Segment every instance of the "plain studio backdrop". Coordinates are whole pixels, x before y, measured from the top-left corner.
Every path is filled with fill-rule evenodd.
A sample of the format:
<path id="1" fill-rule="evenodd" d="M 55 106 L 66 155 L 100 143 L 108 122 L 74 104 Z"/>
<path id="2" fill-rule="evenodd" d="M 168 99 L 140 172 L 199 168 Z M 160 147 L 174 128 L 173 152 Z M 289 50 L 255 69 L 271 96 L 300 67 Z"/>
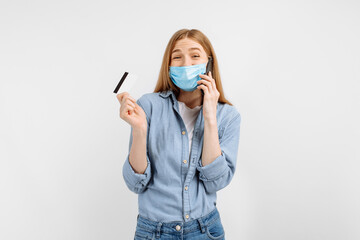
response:
<path id="1" fill-rule="evenodd" d="M 242 115 L 237 167 L 233 181 L 224 189 L 219 191 L 217 204 L 228 240 L 360 240 L 360 126 L 360 1 L 208 1 L 27 1 L 17 1 L 1 1 L 0 6 L 0 184 L 0 240 L 98 240 L 133 239 L 136 225 L 137 207 L 137 195 L 126 188 L 122 175 L 122 167 L 128 152 L 130 126 L 119 117 L 120 105 L 113 91 L 125 70 L 138 76 L 138 80 L 130 94 L 136 98 L 154 90 L 166 45 L 173 33 L 182 28 L 195 28 L 204 32 L 212 42 L 219 60 L 225 94 Z"/>

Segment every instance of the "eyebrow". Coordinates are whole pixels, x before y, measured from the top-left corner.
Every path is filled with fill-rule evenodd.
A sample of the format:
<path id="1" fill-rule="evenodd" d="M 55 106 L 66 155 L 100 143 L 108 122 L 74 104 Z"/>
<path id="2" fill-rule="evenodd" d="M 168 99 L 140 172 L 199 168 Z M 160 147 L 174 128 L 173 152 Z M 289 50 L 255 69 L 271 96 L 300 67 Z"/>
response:
<path id="1" fill-rule="evenodd" d="M 200 48 L 194 47 L 188 49 L 191 50 L 199 50 L 201 52 Z M 172 53 L 176 52 L 180 52 L 182 50 L 178 49 L 176 49 L 172 51 Z"/>

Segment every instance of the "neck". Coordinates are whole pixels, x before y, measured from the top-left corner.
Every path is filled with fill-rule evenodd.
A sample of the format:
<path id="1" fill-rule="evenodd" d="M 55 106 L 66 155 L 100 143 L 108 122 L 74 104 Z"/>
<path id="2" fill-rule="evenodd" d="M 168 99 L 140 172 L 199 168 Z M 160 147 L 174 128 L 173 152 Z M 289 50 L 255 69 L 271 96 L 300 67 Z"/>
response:
<path id="1" fill-rule="evenodd" d="M 185 91 L 184 91 L 180 89 L 180 92 L 177 97 L 177 100 L 183 102 L 190 108 L 194 108 L 194 107 L 202 105 L 203 97 L 200 89 L 197 89 L 191 92 Z"/>

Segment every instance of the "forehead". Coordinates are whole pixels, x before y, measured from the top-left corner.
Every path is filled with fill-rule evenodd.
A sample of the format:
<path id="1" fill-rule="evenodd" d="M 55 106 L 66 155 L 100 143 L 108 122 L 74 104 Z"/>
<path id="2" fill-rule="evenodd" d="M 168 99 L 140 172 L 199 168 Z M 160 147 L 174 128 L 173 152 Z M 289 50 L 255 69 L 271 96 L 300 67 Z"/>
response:
<path id="1" fill-rule="evenodd" d="M 175 51 L 176 52 L 180 50 L 181 51 L 189 51 L 194 49 L 192 48 L 197 48 L 201 50 L 199 51 L 205 52 L 202 46 L 197 42 L 191 39 L 187 38 L 179 40 L 175 43 L 175 45 L 173 51 L 173 52 Z"/>

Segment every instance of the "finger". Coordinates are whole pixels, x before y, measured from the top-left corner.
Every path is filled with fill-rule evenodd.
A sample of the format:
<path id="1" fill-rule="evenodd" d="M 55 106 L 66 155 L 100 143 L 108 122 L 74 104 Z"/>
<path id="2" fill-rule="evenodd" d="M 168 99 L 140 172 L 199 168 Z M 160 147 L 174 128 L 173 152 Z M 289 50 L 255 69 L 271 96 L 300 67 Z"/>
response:
<path id="1" fill-rule="evenodd" d="M 203 74 L 199 74 L 199 77 L 206 80 L 210 81 L 213 79 L 211 78 L 210 77 L 210 76 Z"/>
<path id="2" fill-rule="evenodd" d="M 119 100 L 122 100 L 123 97 L 129 93 L 126 92 L 122 92 L 116 95 Z"/>
<path id="3" fill-rule="evenodd" d="M 201 84 L 204 84 L 210 91 L 212 88 L 212 83 L 206 80 L 200 80 L 196 82 L 200 85 Z"/>
<path id="4" fill-rule="evenodd" d="M 211 83 L 205 80 L 201 80 L 197 81 L 198 86 L 199 85 L 203 85 L 207 87 L 208 88 L 212 87 L 211 86 Z"/>
<path id="5" fill-rule="evenodd" d="M 124 107 L 120 112 L 120 116 L 123 117 L 128 116 L 126 115 L 131 115 L 134 110 L 134 108 L 130 106 L 129 107 L 128 105 Z"/>
<path id="6" fill-rule="evenodd" d="M 122 94 L 117 94 L 116 96 L 119 102 L 120 104 L 122 99 Z"/>
<path id="7" fill-rule="evenodd" d="M 117 94 L 117 97 L 120 103 L 122 102 L 125 97 L 129 95 L 127 92 L 123 92 L 119 94 Z"/>
<path id="8" fill-rule="evenodd" d="M 120 115 L 125 114 L 127 112 L 132 110 L 133 108 L 130 106 L 122 106 L 120 109 Z"/>
<path id="9" fill-rule="evenodd" d="M 128 98 L 124 100 L 122 104 L 127 105 L 131 105 L 129 106 L 135 107 L 136 105 L 137 104 L 130 99 Z"/>
<path id="10" fill-rule="evenodd" d="M 129 101 L 127 101 L 126 104 L 134 108 L 137 106 L 133 103 L 134 102 Z"/>
<path id="11" fill-rule="evenodd" d="M 130 107 L 133 108 L 135 108 L 135 104 L 133 103 L 129 100 L 125 100 L 125 102 L 124 100 L 120 107 L 120 110 Z"/>
<path id="12" fill-rule="evenodd" d="M 129 95 L 125 95 L 122 99 L 121 104 L 128 104 L 132 103 L 134 105 L 136 104 L 136 100 Z"/>
<path id="13" fill-rule="evenodd" d="M 125 101 L 129 101 L 133 103 L 134 104 L 136 104 L 136 100 L 128 94 L 129 95 L 124 96 L 123 99 L 124 100 L 125 98 Z"/>
<path id="14" fill-rule="evenodd" d="M 209 94 L 209 89 L 204 85 L 200 85 L 196 87 L 198 88 L 196 89 L 202 89 L 203 90 L 205 94 Z"/>
<path id="15" fill-rule="evenodd" d="M 217 89 L 215 79 L 212 78 L 212 72 L 208 72 L 210 73 L 210 77 L 214 80 L 212 82 L 214 90 L 215 89 Z"/>
<path id="16" fill-rule="evenodd" d="M 143 109 L 138 105 L 137 104 L 135 108 L 134 109 L 135 114 L 136 113 L 141 113 L 139 112 Z"/>
<path id="17" fill-rule="evenodd" d="M 215 80 L 209 76 L 205 75 L 200 75 L 199 76 L 203 78 L 201 79 L 207 80 L 205 81 L 211 82 L 213 87 L 215 86 L 216 89 L 216 87 Z"/>
<path id="18" fill-rule="evenodd" d="M 199 77 L 203 79 L 211 81 L 215 81 L 216 80 L 212 78 L 211 72 L 209 72 L 208 75 L 204 74 L 199 74 Z"/>
<path id="19" fill-rule="evenodd" d="M 216 89 L 216 83 L 214 78 L 213 80 L 212 74 L 212 73 L 213 72 L 209 71 L 208 75 L 212 84 L 213 88 Z"/>
<path id="20" fill-rule="evenodd" d="M 129 94 L 128 99 L 130 100 L 134 103 L 136 103 L 136 99 L 135 99 L 131 96 Z"/>

